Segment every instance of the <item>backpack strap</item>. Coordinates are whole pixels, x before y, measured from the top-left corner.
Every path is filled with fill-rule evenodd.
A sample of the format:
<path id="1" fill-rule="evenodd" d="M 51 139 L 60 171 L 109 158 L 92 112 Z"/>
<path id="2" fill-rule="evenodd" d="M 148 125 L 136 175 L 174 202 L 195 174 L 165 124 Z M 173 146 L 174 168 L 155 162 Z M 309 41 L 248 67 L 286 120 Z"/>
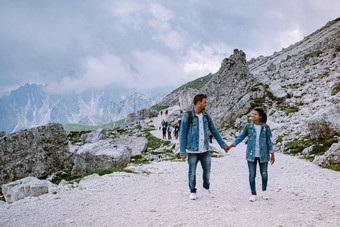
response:
<path id="1" fill-rule="evenodd" d="M 247 130 L 247 136 L 249 134 L 249 130 L 251 123 L 248 123 Z"/>
<path id="2" fill-rule="evenodd" d="M 193 118 L 192 111 L 189 111 L 187 112 L 188 116 L 188 124 L 187 127 L 188 125 L 188 129 L 193 122 Z"/>
<path id="3" fill-rule="evenodd" d="M 193 116 L 192 111 L 187 111 L 188 117 L 188 129 L 193 122 Z M 203 114 L 203 110 L 202 113 L 205 117 L 208 123 L 209 129 L 210 127 L 210 123 L 208 117 L 206 113 Z"/>

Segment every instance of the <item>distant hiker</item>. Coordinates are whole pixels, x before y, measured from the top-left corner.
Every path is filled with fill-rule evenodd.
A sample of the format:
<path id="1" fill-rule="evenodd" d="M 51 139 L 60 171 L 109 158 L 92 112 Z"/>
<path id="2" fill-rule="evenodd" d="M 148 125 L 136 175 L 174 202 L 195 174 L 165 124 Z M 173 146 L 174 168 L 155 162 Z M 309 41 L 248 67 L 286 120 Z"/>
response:
<path id="1" fill-rule="evenodd" d="M 167 128 L 168 136 L 168 140 L 171 140 L 173 138 L 171 137 L 172 127 L 170 123 Z"/>
<path id="2" fill-rule="evenodd" d="M 176 140 L 178 139 L 179 131 L 179 129 L 180 127 L 178 123 L 175 125 L 174 134 L 174 136 Z"/>
<path id="3" fill-rule="evenodd" d="M 165 122 L 162 126 L 163 139 L 166 139 L 166 132 L 167 128 Z"/>
<path id="4" fill-rule="evenodd" d="M 164 111 L 159 112 L 161 113 L 161 117 L 163 113 L 163 112 Z"/>
<path id="5" fill-rule="evenodd" d="M 209 132 L 209 142 L 212 143 L 212 140 L 213 136 L 211 132 Z"/>
<path id="6" fill-rule="evenodd" d="M 267 170 L 269 160 L 272 165 L 275 161 L 273 146 L 271 139 L 272 135 L 270 128 L 266 123 L 267 121 L 267 116 L 264 111 L 260 108 L 255 108 L 251 116 L 252 122 L 245 125 L 241 133 L 232 144 L 228 146 L 228 150 L 233 147 L 236 147 L 247 135 L 248 137 L 247 147 L 246 154 L 246 158 L 248 162 L 249 176 L 249 182 L 252 195 L 249 200 L 252 202 L 256 201 L 256 186 L 255 182 L 256 174 L 256 166 L 258 161 L 260 168 L 260 172 L 262 179 L 262 195 L 263 199 L 268 200 L 268 196 L 266 192 L 267 187 L 268 175 Z"/>
<path id="7" fill-rule="evenodd" d="M 200 160 L 203 171 L 203 187 L 209 196 L 213 197 L 210 190 L 210 182 L 211 156 L 209 148 L 208 135 L 209 129 L 221 147 L 228 153 L 227 145 L 224 141 L 215 127 L 209 114 L 204 111 L 207 104 L 207 96 L 203 94 L 199 94 L 194 97 L 194 106 L 191 111 L 184 114 L 181 122 L 180 133 L 180 156 L 184 162 L 188 155 L 188 163 L 189 165 L 188 174 L 190 194 L 189 199 L 193 200 L 197 200 L 196 190 L 196 170 L 198 161 Z"/>
<path id="8" fill-rule="evenodd" d="M 168 113 L 168 110 L 165 110 L 165 115 L 169 114 Z"/>

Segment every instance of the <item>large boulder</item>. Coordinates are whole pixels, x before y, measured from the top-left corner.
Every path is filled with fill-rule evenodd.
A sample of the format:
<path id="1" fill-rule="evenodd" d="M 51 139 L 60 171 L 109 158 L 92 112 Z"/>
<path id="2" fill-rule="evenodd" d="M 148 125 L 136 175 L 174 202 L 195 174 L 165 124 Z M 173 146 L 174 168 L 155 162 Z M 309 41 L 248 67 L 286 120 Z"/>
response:
<path id="1" fill-rule="evenodd" d="M 126 124 L 131 124 L 137 121 L 138 119 L 138 117 L 136 113 L 131 113 L 127 115 Z"/>
<path id="2" fill-rule="evenodd" d="M 313 162 L 314 163 L 321 166 L 326 166 L 336 164 L 340 164 L 340 143 L 334 143 L 324 155 L 320 156 L 316 156 Z"/>
<path id="3" fill-rule="evenodd" d="M 336 104 L 336 105 L 328 107 L 328 108 L 320 110 L 311 117 L 308 121 L 308 126 L 312 138 L 328 138 L 336 136 L 340 136 L 340 104 Z"/>
<path id="4" fill-rule="evenodd" d="M 157 110 L 149 109 L 144 109 L 137 111 L 138 120 L 144 120 L 149 118 L 156 117 L 158 116 L 158 112 Z"/>
<path id="5" fill-rule="evenodd" d="M 40 180 L 34 177 L 27 177 L 22 179 L 2 185 L 2 191 L 6 201 L 9 204 L 26 197 L 35 197 L 48 193 L 50 187 L 52 183 L 47 180 Z"/>
<path id="6" fill-rule="evenodd" d="M 142 137 L 132 136 L 123 135 L 118 138 L 115 139 L 115 143 L 120 145 L 121 147 L 122 145 L 128 147 L 131 151 L 131 156 L 134 156 L 139 155 L 147 151 L 148 145 L 148 140 L 144 137 Z"/>
<path id="7" fill-rule="evenodd" d="M 5 136 L 0 138 L 0 185 L 30 176 L 39 178 L 43 178 L 55 172 L 62 170 L 65 166 L 70 158 L 70 153 L 68 149 L 68 140 L 65 132 L 61 124 L 53 123 L 35 128 L 22 130 Z"/>
<path id="8" fill-rule="evenodd" d="M 92 143 L 86 144 L 75 149 L 73 159 L 73 168 L 71 174 L 76 175 L 84 176 L 95 170 L 102 169 L 106 169 L 118 167 L 121 168 L 125 168 L 129 163 L 131 159 L 131 149 L 125 146 L 119 146 L 111 139 L 107 139 L 105 140 L 100 140 L 96 142 Z"/>

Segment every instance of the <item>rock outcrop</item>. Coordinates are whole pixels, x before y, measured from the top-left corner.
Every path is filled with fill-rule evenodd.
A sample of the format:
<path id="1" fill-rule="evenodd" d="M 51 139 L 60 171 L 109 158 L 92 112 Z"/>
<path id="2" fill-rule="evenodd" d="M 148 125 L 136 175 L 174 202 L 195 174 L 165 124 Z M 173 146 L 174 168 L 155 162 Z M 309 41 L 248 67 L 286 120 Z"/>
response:
<path id="1" fill-rule="evenodd" d="M 95 170 L 120 167 L 118 168 L 125 168 L 129 163 L 132 156 L 138 155 L 146 151 L 148 147 L 148 142 L 146 138 L 134 136 L 115 134 L 110 134 L 114 132 L 106 130 L 95 130 L 95 131 L 84 133 L 77 140 L 79 142 L 72 145 L 70 150 L 74 153 L 72 160 L 73 164 L 72 175 L 84 176 Z"/>
<path id="2" fill-rule="evenodd" d="M 143 109 L 138 111 L 137 112 L 138 120 L 144 120 L 150 118 L 159 116 L 158 115 L 158 111 L 151 109 Z"/>
<path id="3" fill-rule="evenodd" d="M 47 180 L 39 180 L 38 178 L 32 177 L 27 177 L 7 184 L 2 185 L 2 191 L 6 201 L 9 204 L 26 197 L 36 197 L 45 194 L 49 192 L 49 187 L 53 184 Z"/>
<path id="4" fill-rule="evenodd" d="M 330 148 L 324 155 L 320 156 L 316 156 L 313 162 L 314 163 L 321 166 L 326 166 L 336 164 L 340 164 L 340 143 L 334 143 Z"/>
<path id="5" fill-rule="evenodd" d="M 336 104 L 325 109 L 322 109 L 313 115 L 308 121 L 308 126 L 312 138 L 328 138 L 336 136 L 340 136 L 340 104 Z"/>
<path id="6" fill-rule="evenodd" d="M 65 132 L 61 124 L 53 123 L 35 128 L 22 130 L 5 136 L 0 138 L 0 185 L 30 176 L 40 178 L 48 177 L 48 175 L 63 169 L 70 159 L 70 153 L 68 149 L 68 140 Z"/>

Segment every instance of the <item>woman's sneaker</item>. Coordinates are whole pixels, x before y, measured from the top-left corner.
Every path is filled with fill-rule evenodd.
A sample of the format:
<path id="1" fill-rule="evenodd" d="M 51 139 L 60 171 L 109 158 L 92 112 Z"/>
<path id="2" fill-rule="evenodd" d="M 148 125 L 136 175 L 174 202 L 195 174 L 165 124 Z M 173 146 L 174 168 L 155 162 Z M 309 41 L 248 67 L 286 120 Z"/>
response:
<path id="1" fill-rule="evenodd" d="M 256 195 L 252 195 L 249 199 L 250 202 L 255 202 L 256 200 Z"/>
<path id="2" fill-rule="evenodd" d="M 266 191 L 262 191 L 262 198 L 265 200 L 269 200 L 269 199 L 268 195 Z"/>
<path id="3" fill-rule="evenodd" d="M 197 198 L 197 197 L 196 193 L 190 193 L 189 199 L 192 200 L 196 200 Z"/>

